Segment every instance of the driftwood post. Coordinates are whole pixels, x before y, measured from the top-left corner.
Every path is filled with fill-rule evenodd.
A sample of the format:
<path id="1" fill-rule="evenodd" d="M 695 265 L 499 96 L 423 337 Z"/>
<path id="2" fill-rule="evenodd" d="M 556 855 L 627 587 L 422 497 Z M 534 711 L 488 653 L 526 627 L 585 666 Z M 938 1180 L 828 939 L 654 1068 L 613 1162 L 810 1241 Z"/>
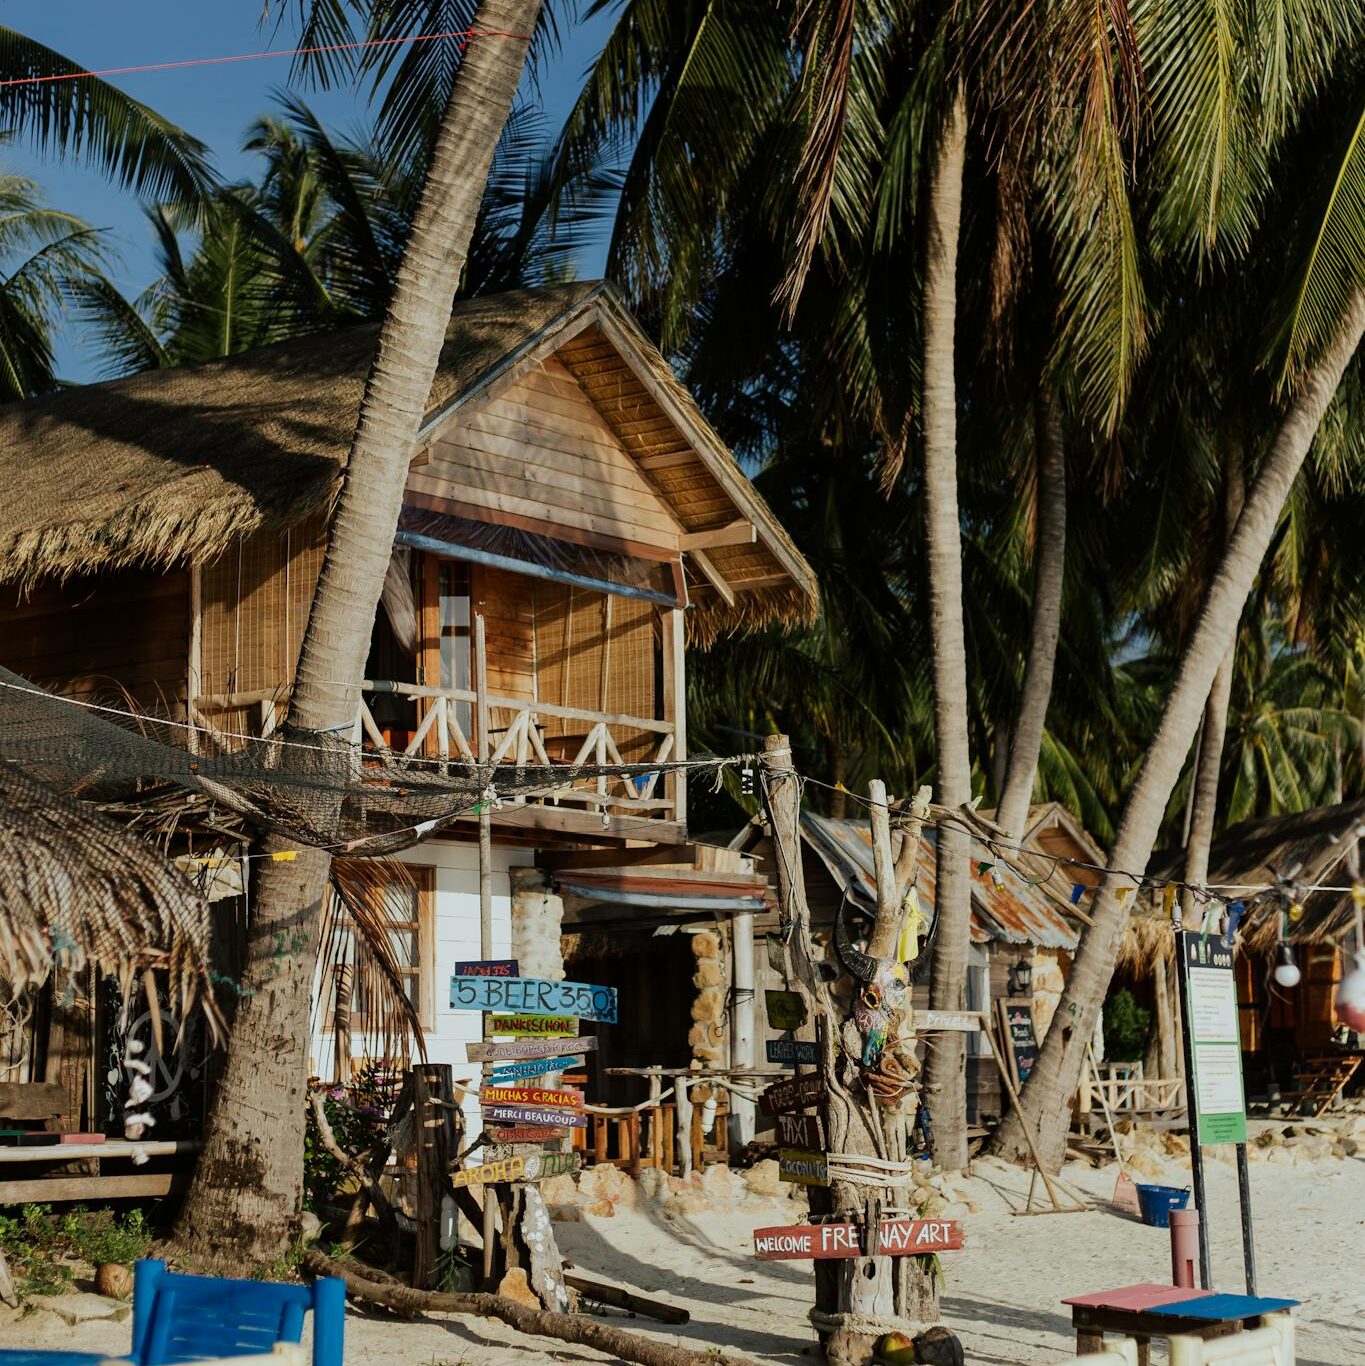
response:
<path id="1" fill-rule="evenodd" d="M 855 996 L 863 1004 L 866 1031 L 837 1007 L 816 963 L 801 867 L 798 785 L 786 736 L 770 736 L 764 745 L 764 797 L 772 828 L 779 906 L 792 982 L 804 999 L 820 1040 L 820 1074 L 826 1094 L 820 1109 L 833 1178 L 829 1188 L 812 1188 L 813 1214 L 839 1213 L 863 1223 L 873 1249 L 884 1211 L 905 1208 L 911 1191 L 908 1174 L 888 1176 L 889 1186 L 875 1187 L 851 1178 L 850 1167 L 860 1156 L 891 1163 L 906 1160 L 909 1087 L 915 1068 L 912 1037 L 904 1037 L 909 1001 L 908 978 L 894 956 L 904 913 L 906 888 L 897 881 L 896 871 L 913 870 L 913 860 L 893 861 L 885 788 L 873 784 L 873 839 L 878 875 L 878 912 L 868 955 L 848 949 L 845 965 L 856 967 Z M 878 1338 L 894 1330 L 914 1337 L 939 1319 L 935 1278 L 913 1259 L 874 1255 L 861 1258 L 816 1261 L 816 1301 L 810 1317 L 820 1336 L 828 1361 L 843 1366 L 863 1366 L 872 1360 Z M 873 1047 L 870 1064 L 863 1061 L 869 1038 L 885 1033 L 885 1049 Z M 905 835 L 918 841 L 918 830 Z"/>

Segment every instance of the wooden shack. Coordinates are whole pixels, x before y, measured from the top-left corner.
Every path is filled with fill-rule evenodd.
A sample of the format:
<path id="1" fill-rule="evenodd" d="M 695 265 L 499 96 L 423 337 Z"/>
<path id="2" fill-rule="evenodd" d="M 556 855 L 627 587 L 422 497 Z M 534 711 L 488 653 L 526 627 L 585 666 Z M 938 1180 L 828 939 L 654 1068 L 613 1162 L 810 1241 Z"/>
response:
<path id="1" fill-rule="evenodd" d="M 724 632 L 811 620 L 819 607 L 813 574 L 684 389 L 609 286 L 587 282 L 520 291 L 456 305 L 405 488 L 403 509 L 351 740 L 392 760 L 479 756 L 513 764 L 648 763 L 687 759 L 686 655 Z M 222 361 L 73 389 L 0 411 L 0 466 L 8 493 L 0 509 L 0 663 L 71 699 L 165 718 L 185 728 L 186 743 L 217 753 L 273 731 L 287 717 L 292 681 L 331 514 L 376 339 L 376 328 L 360 327 L 241 354 Z M 481 896 L 475 818 L 401 856 L 410 874 L 394 883 L 397 932 L 431 1056 L 470 1076 L 463 1045 L 478 1034 L 479 1017 L 447 1009 L 445 985 L 457 960 L 478 958 L 481 932 L 502 957 L 513 951 L 512 870 L 604 851 L 624 865 L 662 849 L 689 861 L 686 777 L 672 773 L 578 781 L 550 797 L 509 800 L 492 815 L 491 899 Z M 6 1039 L 13 1081 L 54 1079 L 43 1027 Z M 70 1082 L 72 1113 L 102 1124 L 91 1006 L 87 1068 Z M 335 1064 L 328 982 L 321 982 L 312 1061 L 325 1076 Z"/>

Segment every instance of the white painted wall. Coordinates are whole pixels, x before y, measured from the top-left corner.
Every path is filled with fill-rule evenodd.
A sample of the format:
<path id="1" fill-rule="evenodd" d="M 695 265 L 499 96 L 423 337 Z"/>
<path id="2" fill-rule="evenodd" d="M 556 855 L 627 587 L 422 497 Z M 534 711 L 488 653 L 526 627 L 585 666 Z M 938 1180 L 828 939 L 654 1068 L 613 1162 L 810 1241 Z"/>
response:
<path id="1" fill-rule="evenodd" d="M 480 1067 L 467 1061 L 465 1044 L 483 1039 L 481 1012 L 451 1010 L 449 985 L 455 962 L 480 959 L 480 918 L 477 845 L 434 839 L 396 857 L 408 864 L 435 868 L 433 1015 L 427 1034 L 428 1055 L 431 1062 L 452 1064 L 455 1081 L 470 1080 L 474 1096 L 464 1102 L 469 1135 L 480 1132 L 480 1113 L 476 1098 Z M 493 958 L 510 958 L 511 922 L 509 867 L 530 865 L 535 859 L 531 849 L 494 846 L 492 874 Z M 332 1038 L 330 1032 L 316 1034 L 312 1041 L 313 1072 L 331 1076 Z M 363 1040 L 355 1039 L 357 1056 L 362 1052 Z"/>

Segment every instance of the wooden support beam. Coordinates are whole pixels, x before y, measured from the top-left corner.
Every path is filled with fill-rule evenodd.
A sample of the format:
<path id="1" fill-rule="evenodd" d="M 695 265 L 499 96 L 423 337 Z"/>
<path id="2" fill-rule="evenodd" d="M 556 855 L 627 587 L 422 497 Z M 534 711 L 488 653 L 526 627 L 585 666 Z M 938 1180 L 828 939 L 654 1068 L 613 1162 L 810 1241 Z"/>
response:
<path id="1" fill-rule="evenodd" d="M 680 536 L 680 549 L 690 551 L 756 543 L 757 533 L 754 523 L 746 519 L 737 519 L 719 527 L 684 533 Z"/>
<path id="2" fill-rule="evenodd" d="M 55 1203 L 163 1196 L 188 1187 L 191 1171 L 181 1171 L 93 1177 L 88 1176 L 41 1178 L 0 1182 L 0 1205 L 17 1205 L 27 1203 Z"/>
<path id="3" fill-rule="evenodd" d="M 736 605 L 736 595 L 734 589 L 715 566 L 710 557 L 700 550 L 691 550 L 690 557 L 692 562 L 730 608 Z"/>

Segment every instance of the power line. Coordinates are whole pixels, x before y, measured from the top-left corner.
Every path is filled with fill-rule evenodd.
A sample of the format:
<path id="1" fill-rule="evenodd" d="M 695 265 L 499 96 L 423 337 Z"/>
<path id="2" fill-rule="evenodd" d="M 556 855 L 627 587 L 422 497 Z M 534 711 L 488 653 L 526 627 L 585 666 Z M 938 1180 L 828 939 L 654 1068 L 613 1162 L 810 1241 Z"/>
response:
<path id="1" fill-rule="evenodd" d="M 260 60 L 329 54 L 350 51 L 454 40 L 464 47 L 474 38 L 494 37 L 530 41 L 530 34 L 480 29 L 469 29 L 318 45 L 285 50 L 268 50 L 246 53 L 193 58 L 15 78 L 0 80 L 0 88 L 38 85 L 134 74 L 151 73 L 221 64 L 233 64 Z"/>

